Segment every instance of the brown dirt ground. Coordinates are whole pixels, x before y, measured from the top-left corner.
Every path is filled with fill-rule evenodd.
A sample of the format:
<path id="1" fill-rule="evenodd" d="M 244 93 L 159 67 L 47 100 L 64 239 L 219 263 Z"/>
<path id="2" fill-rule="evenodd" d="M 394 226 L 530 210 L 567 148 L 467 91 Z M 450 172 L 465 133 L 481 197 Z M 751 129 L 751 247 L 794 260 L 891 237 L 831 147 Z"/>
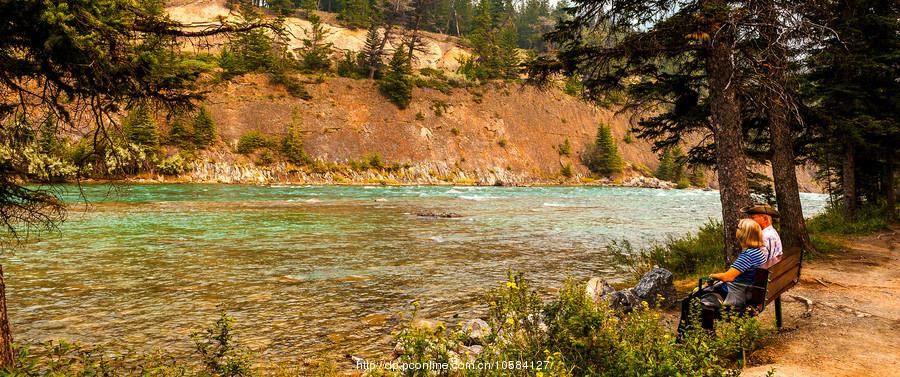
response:
<path id="1" fill-rule="evenodd" d="M 742 372 L 743 376 L 763 376 L 774 367 L 777 376 L 900 376 L 900 252 L 900 226 L 895 225 L 888 231 L 865 237 L 854 237 L 843 240 L 850 247 L 847 251 L 810 261 L 803 266 L 801 282 L 783 296 L 784 328 L 768 341 L 765 347 L 753 353 L 748 360 L 749 366 Z M 774 323 L 774 309 L 766 309 L 761 318 L 768 323 Z M 807 307 L 802 298 L 813 300 L 812 311 L 806 315 Z"/>

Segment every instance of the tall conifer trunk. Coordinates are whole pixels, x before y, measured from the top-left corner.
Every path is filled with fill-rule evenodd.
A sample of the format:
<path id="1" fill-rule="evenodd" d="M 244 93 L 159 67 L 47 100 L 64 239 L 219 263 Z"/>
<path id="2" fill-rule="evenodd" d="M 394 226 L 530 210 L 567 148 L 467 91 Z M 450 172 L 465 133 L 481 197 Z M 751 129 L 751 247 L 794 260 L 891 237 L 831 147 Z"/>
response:
<path id="1" fill-rule="evenodd" d="M 0 265 L 0 368 L 10 368 L 14 366 L 14 357 L 12 349 L 12 341 L 7 312 L 5 288 L 2 265 Z"/>
<path id="2" fill-rule="evenodd" d="M 733 60 L 736 27 L 729 20 L 729 7 L 724 0 L 709 0 L 704 2 L 708 25 L 709 45 L 706 59 L 710 96 L 710 107 L 716 145 L 716 159 L 724 228 L 725 246 L 724 254 L 726 265 L 734 260 L 741 249 L 735 235 L 738 221 L 741 217 L 740 208 L 750 203 L 749 188 L 747 177 L 747 168 L 742 139 L 742 131 L 740 109 L 740 101 L 737 91 L 740 86 Z"/>
<path id="3" fill-rule="evenodd" d="M 789 111 L 787 105 L 787 97 L 785 72 L 787 68 L 786 51 L 777 41 L 779 30 L 779 23 L 777 9 L 773 0 L 766 0 L 763 5 L 762 34 L 767 42 L 767 50 L 765 54 L 765 62 L 768 69 L 767 76 L 768 81 L 765 100 L 771 137 L 771 159 L 777 204 L 780 212 L 781 238 L 785 246 L 799 246 L 809 251 L 814 251 L 806 229 L 798 187 L 792 137 L 789 122 Z"/>
<path id="4" fill-rule="evenodd" d="M 842 164 L 841 174 L 842 178 L 843 206 L 845 220 L 852 221 L 856 220 L 857 205 L 857 201 L 855 175 L 855 166 L 854 151 L 851 144 L 847 143 L 845 146 L 844 156 Z"/>

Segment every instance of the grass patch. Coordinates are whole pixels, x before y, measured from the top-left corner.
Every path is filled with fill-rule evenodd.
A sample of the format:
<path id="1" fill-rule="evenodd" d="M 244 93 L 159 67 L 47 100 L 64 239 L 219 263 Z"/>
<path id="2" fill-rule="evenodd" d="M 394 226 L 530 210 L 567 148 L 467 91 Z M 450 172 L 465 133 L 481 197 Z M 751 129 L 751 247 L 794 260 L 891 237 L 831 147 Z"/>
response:
<path id="1" fill-rule="evenodd" d="M 843 209 L 838 206 L 829 206 L 825 211 L 807 220 L 807 228 L 810 233 L 822 233 L 848 235 L 853 234 L 868 234 L 887 229 L 889 224 L 888 217 L 888 208 L 884 206 L 864 206 L 858 211 L 857 218 L 853 221 L 846 221 L 843 215 Z"/>
<path id="2" fill-rule="evenodd" d="M 631 278 L 636 281 L 655 266 L 664 268 L 672 272 L 676 278 L 685 278 L 721 270 L 723 265 L 724 236 L 724 229 L 721 222 L 711 220 L 700 227 L 698 233 L 681 236 L 668 235 L 664 241 L 652 243 L 649 247 L 637 249 L 627 241 L 615 241 L 609 246 L 609 250 L 621 272 L 628 273 Z"/>

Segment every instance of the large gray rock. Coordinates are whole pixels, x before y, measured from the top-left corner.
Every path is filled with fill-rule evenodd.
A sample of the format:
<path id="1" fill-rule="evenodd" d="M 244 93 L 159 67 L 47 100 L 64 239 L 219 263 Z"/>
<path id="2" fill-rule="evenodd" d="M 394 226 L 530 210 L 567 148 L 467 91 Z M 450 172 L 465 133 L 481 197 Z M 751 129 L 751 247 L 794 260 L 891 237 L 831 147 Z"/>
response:
<path id="1" fill-rule="evenodd" d="M 604 296 L 603 299 L 607 300 L 611 309 L 626 313 L 630 312 L 635 308 L 640 305 L 640 300 L 632 288 L 628 288 L 610 293 Z"/>
<path id="2" fill-rule="evenodd" d="M 652 307 L 658 305 L 666 308 L 671 307 L 675 304 L 676 292 L 675 286 L 673 282 L 673 274 L 665 269 L 657 267 L 645 274 L 633 289 L 634 292 L 640 300 L 645 301 Z"/>

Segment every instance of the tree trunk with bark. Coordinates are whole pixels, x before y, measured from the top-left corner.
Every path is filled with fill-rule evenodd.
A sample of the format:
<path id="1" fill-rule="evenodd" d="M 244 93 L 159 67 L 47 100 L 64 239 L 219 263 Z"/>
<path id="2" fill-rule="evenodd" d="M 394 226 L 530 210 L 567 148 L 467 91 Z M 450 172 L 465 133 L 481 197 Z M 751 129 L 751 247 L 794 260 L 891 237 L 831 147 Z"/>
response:
<path id="1" fill-rule="evenodd" d="M 896 199 L 895 176 L 894 162 L 892 156 L 888 155 L 886 166 L 885 189 L 885 194 L 887 209 L 887 215 L 889 220 L 892 221 L 896 219 Z"/>
<path id="2" fill-rule="evenodd" d="M 855 176 L 854 148 L 849 143 L 845 146 L 844 157 L 841 171 L 842 179 L 843 203 L 844 218 L 848 221 L 853 221 L 856 219 L 857 207 L 857 200 Z"/>
<path id="3" fill-rule="evenodd" d="M 723 0 L 710 0 L 705 4 L 710 11 L 710 27 L 708 32 L 710 39 L 706 60 L 706 66 L 708 75 L 711 117 L 716 146 L 716 159 L 724 228 L 725 248 L 724 252 L 726 265 L 734 260 L 741 250 L 735 235 L 738 222 L 742 216 L 740 208 L 750 204 L 750 200 L 746 160 L 744 152 L 740 108 L 740 100 L 737 92 L 739 85 L 736 69 L 733 63 L 735 32 L 734 25 L 729 23 L 729 9 Z"/>
<path id="4" fill-rule="evenodd" d="M 767 76 L 766 104 L 771 138 L 771 159 L 777 204 L 780 213 L 781 237 L 784 246 L 799 246 L 808 251 L 815 251 L 806 229 L 798 187 L 792 135 L 789 122 L 788 95 L 785 85 L 786 81 L 785 74 L 787 66 L 785 49 L 778 43 L 779 23 L 778 13 L 774 1 L 767 0 L 765 4 L 762 30 L 762 34 L 767 41 L 767 48 L 765 62 L 768 69 Z"/>
<path id="5" fill-rule="evenodd" d="M 5 282 L 3 276 L 3 272 L 2 265 L 0 265 L 0 368 L 9 368 L 14 367 L 14 356 L 12 348 L 12 341 L 7 312 L 5 288 Z"/>

